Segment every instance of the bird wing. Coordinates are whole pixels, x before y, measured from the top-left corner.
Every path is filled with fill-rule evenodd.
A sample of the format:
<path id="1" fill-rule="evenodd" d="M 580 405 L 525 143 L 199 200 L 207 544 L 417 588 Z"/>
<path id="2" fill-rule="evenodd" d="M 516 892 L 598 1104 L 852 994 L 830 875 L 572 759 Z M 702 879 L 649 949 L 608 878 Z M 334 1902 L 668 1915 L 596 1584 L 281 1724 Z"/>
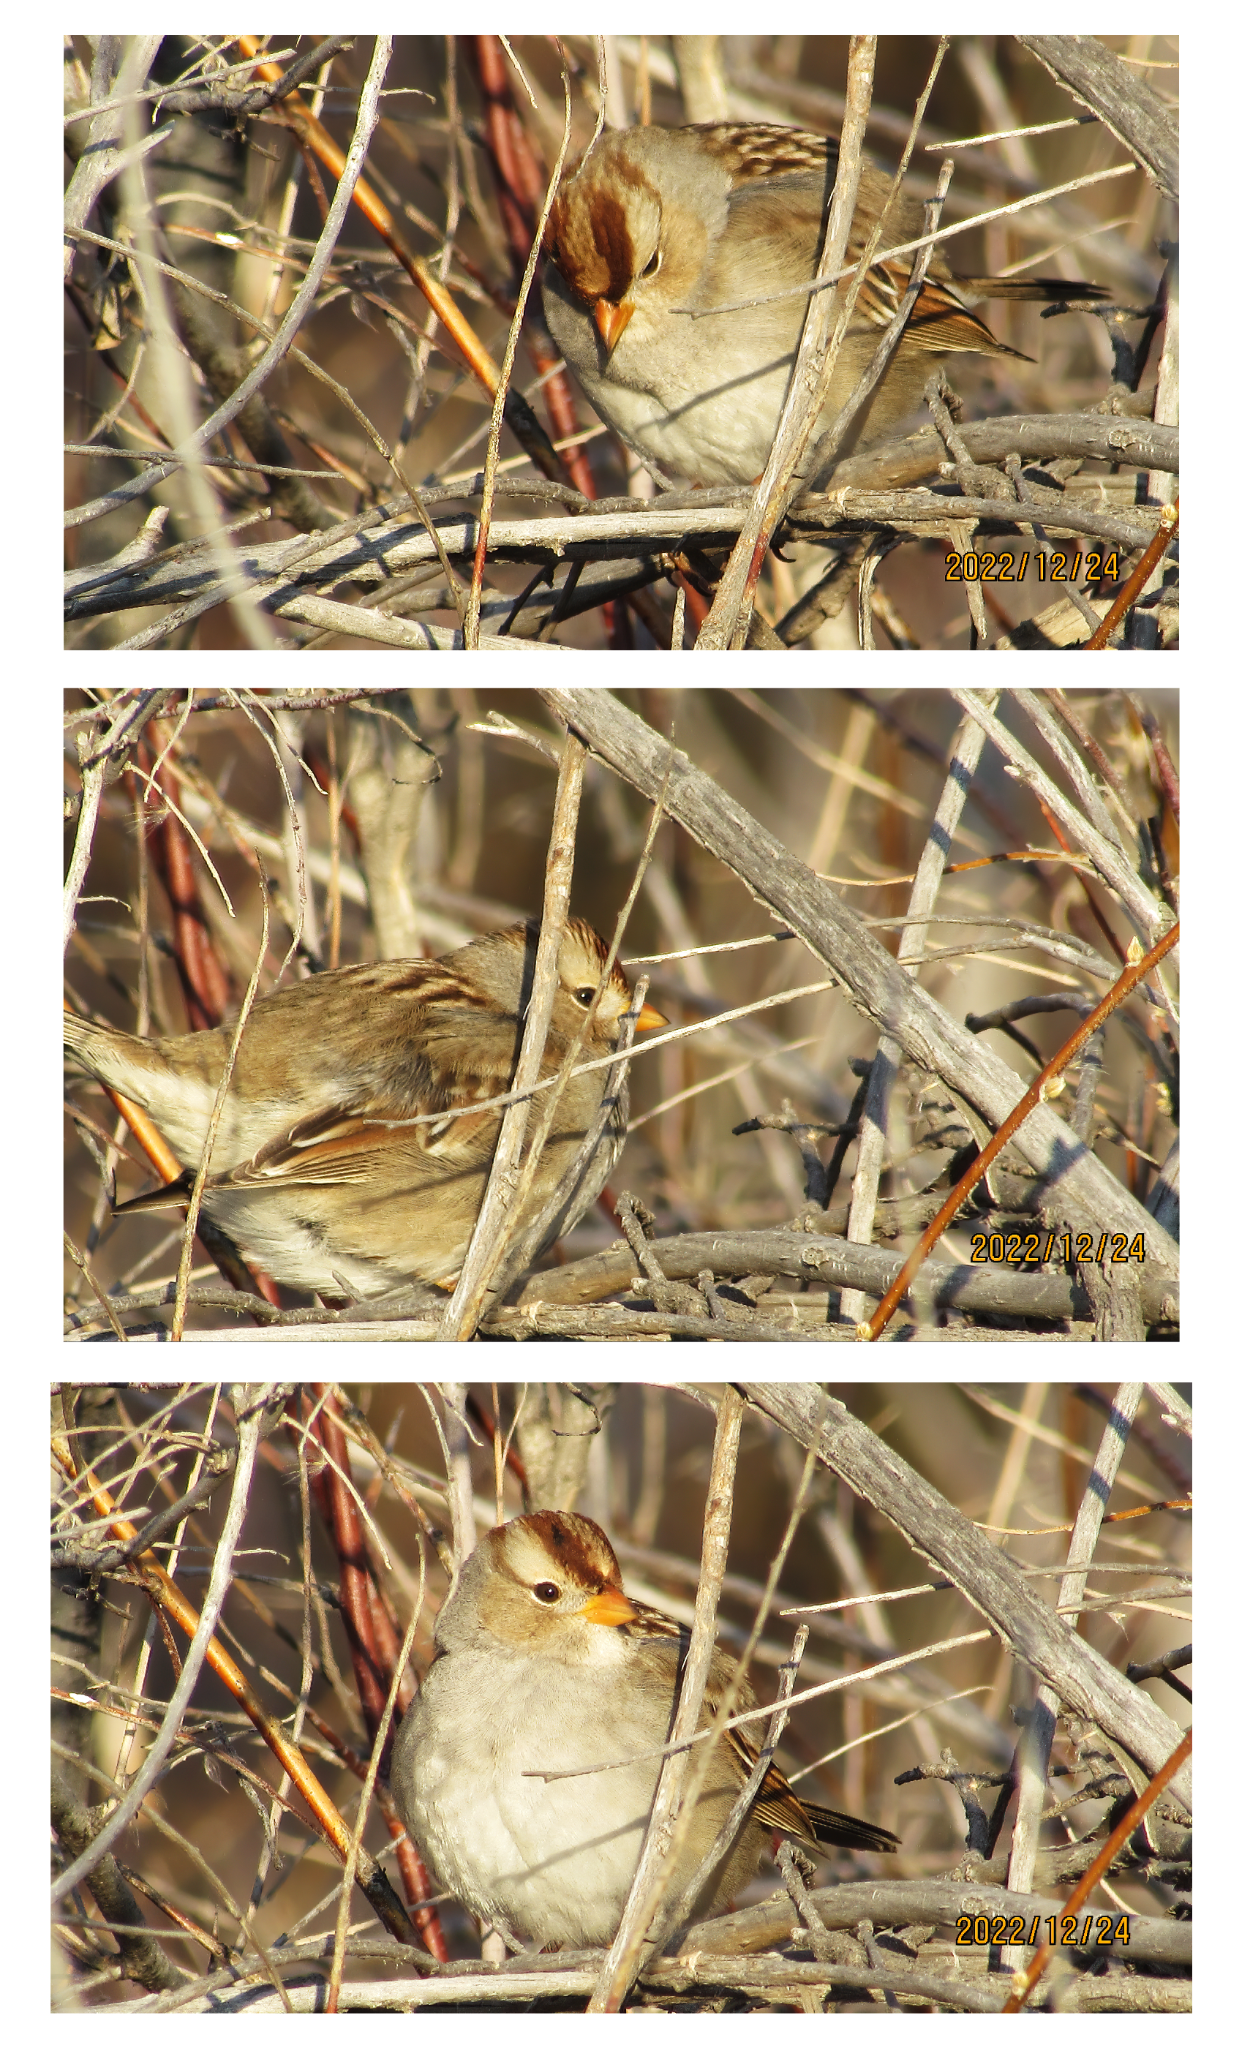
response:
<path id="1" fill-rule="evenodd" d="M 395 1100 L 382 1098 L 334 1106 L 295 1123 L 224 1174 L 211 1177 L 212 1187 L 311 1186 L 362 1184 L 394 1168 L 396 1152 L 407 1154 L 412 1167 L 450 1172 L 474 1166 L 493 1149 L 501 1111 L 475 1108 L 453 1113 L 445 1102 L 428 1098 Z M 432 1122 L 417 1122 L 417 1118 L 431 1116 Z"/>

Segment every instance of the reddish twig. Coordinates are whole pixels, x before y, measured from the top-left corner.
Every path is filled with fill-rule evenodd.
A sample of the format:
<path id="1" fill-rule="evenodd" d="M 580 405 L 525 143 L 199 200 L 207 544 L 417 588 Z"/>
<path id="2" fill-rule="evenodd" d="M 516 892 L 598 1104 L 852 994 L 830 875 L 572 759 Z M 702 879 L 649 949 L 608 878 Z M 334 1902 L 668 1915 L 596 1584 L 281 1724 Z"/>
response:
<path id="1" fill-rule="evenodd" d="M 1180 823 L 1180 783 L 1178 773 L 1171 759 L 1159 725 L 1153 712 L 1139 705 L 1137 710 L 1144 733 L 1148 739 L 1159 786 L 1176 821 Z"/>
<path id="2" fill-rule="evenodd" d="M 365 178 L 359 177 L 353 196 L 354 203 L 397 258 L 460 350 L 471 372 L 493 397 L 500 383 L 498 367 L 446 289 L 408 245 L 388 207 Z M 291 128 L 300 142 L 339 178 L 345 166 L 345 154 L 296 92 L 290 92 L 271 112 Z M 518 393 L 507 395 L 506 419 L 532 460 L 550 478 L 563 479 L 564 467 L 531 409 Z M 256 65 L 256 76 L 278 82 L 282 75 L 279 65 L 264 61 Z M 260 45 L 257 37 L 240 36 L 237 43 L 245 55 L 256 56 Z"/>
<path id="3" fill-rule="evenodd" d="M 1098 1027 L 1153 970 L 1178 941 L 1181 927 L 1175 922 L 1142 959 L 1127 967 L 1116 983 L 1049 1062 L 963 1176 L 924 1233 L 870 1319 L 857 1327 L 860 1338 L 874 1342 L 887 1326 L 910 1283 L 968 1195 L 1037 1104 L 1045 1099 L 1050 1084 L 1069 1064 Z"/>
<path id="4" fill-rule="evenodd" d="M 1076 879 L 1086 900 L 1088 907 L 1110 950 L 1121 966 L 1125 960 L 1124 949 L 1109 923 L 1100 900 L 1092 885 L 1082 871 L 1076 870 Z M 1070 840 L 1047 804 L 1037 792 L 1033 792 L 1047 824 L 1062 850 L 1068 857 L 1072 855 Z"/>
<path id="5" fill-rule="evenodd" d="M 142 803 L 155 809 L 160 793 L 168 802 L 150 835 L 151 856 L 167 895 L 173 919 L 172 952 L 186 1006 L 190 1030 L 214 1029 L 222 1022 L 234 992 L 230 978 L 219 957 L 206 918 L 189 838 L 177 814 L 180 802 L 178 777 L 169 757 L 161 759 L 169 737 L 161 722 L 152 720 L 138 749 L 138 764 L 150 778 L 142 787 Z"/>
<path id="6" fill-rule="evenodd" d="M 1188 1731 L 1172 1754 L 1116 1825 L 1097 1856 L 1066 1902 L 1063 1915 L 1068 1919 L 1076 1916 L 1125 1843 L 1163 1790 L 1181 1768 L 1192 1750 L 1192 1730 Z M 1002 2009 L 1006 2014 L 1019 2011 L 1047 1966 L 1051 1951 L 1050 1941 L 1045 1940 L 1026 1970 L 1018 1973 L 1014 1988 Z"/>
<path id="7" fill-rule="evenodd" d="M 479 34 L 471 39 L 484 116 L 484 135 L 493 171 L 498 205 L 510 247 L 515 277 L 520 279 L 529 255 L 532 235 L 541 208 L 546 181 L 515 103 L 499 36 Z M 543 392 L 556 437 L 567 441 L 579 433 L 581 425 L 565 369 L 554 370 L 559 356 L 542 345 L 538 332 L 529 325 L 525 338 L 528 354 L 543 383 Z M 592 500 L 599 494 L 585 448 L 571 445 L 561 455 L 576 488 Z"/>
<path id="8" fill-rule="evenodd" d="M 391 1657 L 386 1668 L 374 1627 L 369 1589 L 371 1570 L 356 1504 L 345 1477 L 348 1470 L 348 1450 L 338 1410 L 327 1385 L 316 1385 L 312 1393 L 318 1408 L 314 1425 L 325 1453 L 325 1463 L 310 1480 L 338 1557 L 341 1612 L 349 1645 L 361 1707 L 368 1730 L 373 1738 L 383 1713 L 393 1676 Z"/>
<path id="9" fill-rule="evenodd" d="M 1085 645 L 1085 651 L 1099 651 L 1107 648 L 1110 636 L 1125 614 L 1140 596 L 1147 581 L 1171 543 L 1178 526 L 1178 500 L 1162 508 L 1159 528 L 1107 614 Z"/>
<path id="10" fill-rule="evenodd" d="M 206 1662 L 243 1708 L 305 1801 L 317 1832 L 344 1864 L 350 1849 L 351 1831 L 301 1753 L 266 1710 L 236 1662 L 214 1636 L 207 1646 Z M 133 1564 L 155 1609 L 171 1617 L 189 1640 L 199 1628 L 200 1615 L 149 1549 L 137 1554 Z M 357 1878 L 374 1911 L 397 1940 L 410 1947 L 414 1930 L 386 1875 L 368 1852 L 358 1851 Z M 109 1523 L 117 1541 L 128 1544 L 139 1541 L 135 1525 L 117 1513 L 115 1501 L 88 1467 L 78 1468 L 66 1438 L 53 1438 L 53 1453 L 68 1477 L 83 1487 L 99 1517 Z"/>
<path id="11" fill-rule="evenodd" d="M 327 1385 L 317 1385 L 312 1391 L 318 1409 L 315 1426 L 325 1453 L 325 1463 L 311 1481 L 339 1558 L 341 1607 L 364 1719 L 374 1740 L 396 1670 L 400 1642 L 388 1614 L 368 1555 L 362 1521 L 345 1476 L 348 1471 L 348 1448 L 337 1401 Z M 449 1957 L 437 1909 L 426 1904 L 436 1888 L 390 1799 L 386 1796 L 380 1801 L 385 1822 L 397 1846 L 398 1859 L 415 1923 L 430 1953 L 443 1961 Z"/>

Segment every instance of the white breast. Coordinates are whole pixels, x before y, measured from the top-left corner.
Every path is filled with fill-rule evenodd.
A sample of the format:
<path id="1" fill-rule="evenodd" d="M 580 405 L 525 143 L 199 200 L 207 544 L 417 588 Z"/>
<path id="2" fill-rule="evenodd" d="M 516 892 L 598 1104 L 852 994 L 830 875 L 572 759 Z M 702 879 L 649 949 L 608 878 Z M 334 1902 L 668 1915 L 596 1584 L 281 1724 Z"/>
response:
<path id="1" fill-rule="evenodd" d="M 412 1826 L 441 1883 L 475 1911 L 523 1940 L 577 1947 L 603 1945 L 613 1937 L 634 1871 L 660 1766 L 657 1758 L 584 1777 L 543 1777 L 585 1764 L 626 1759 L 657 1747 L 665 1737 L 664 1709 L 643 1693 L 622 1711 L 609 1669 L 532 1668 L 529 1662 L 456 1652 L 435 1662 L 401 1731 L 400 1772 Z M 434 1717 L 437 1728 L 452 1726 L 451 1741 L 428 1725 Z"/>

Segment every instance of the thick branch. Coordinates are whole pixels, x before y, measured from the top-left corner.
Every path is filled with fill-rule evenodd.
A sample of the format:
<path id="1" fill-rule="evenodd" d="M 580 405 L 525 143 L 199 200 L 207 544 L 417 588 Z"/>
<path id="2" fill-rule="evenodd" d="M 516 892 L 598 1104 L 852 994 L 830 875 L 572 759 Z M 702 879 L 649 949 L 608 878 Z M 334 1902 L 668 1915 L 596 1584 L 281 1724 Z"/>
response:
<path id="1" fill-rule="evenodd" d="M 1019 1659 L 1033 1668 L 1071 1711 L 1090 1719 L 1151 1774 L 1163 1766 L 1182 1737 L 1182 1729 L 1036 1596 L 1017 1564 L 916 1471 L 840 1403 L 832 1400 L 817 1441 L 816 1418 L 824 1412 L 824 1396 L 814 1386 L 758 1384 L 744 1386 L 747 1397 L 805 1447 L 816 1441 L 821 1461 L 895 1524 L 915 1550 L 945 1572 Z M 1190 1805 L 1191 1771 L 1189 1762 L 1173 1783 L 1178 1797 Z"/>
<path id="2" fill-rule="evenodd" d="M 757 900 L 769 907 L 842 979 L 844 993 L 882 1030 L 893 1033 L 912 1065 L 940 1076 L 997 1129 L 1024 1093 L 1012 1070 L 898 967 L 864 923 L 832 890 L 681 752 L 671 752 L 668 742 L 604 690 L 547 689 L 541 693 L 549 707 L 599 755 L 651 800 L 663 790 L 664 809 L 740 877 Z M 1142 1232 L 1150 1269 L 1172 1281 L 1178 1269 L 1177 1246 L 1047 1105 L 1039 1105 L 1015 1135 L 1013 1146 L 1049 1184 L 1059 1215 L 1092 1232 L 1125 1232 L 1129 1241 Z"/>

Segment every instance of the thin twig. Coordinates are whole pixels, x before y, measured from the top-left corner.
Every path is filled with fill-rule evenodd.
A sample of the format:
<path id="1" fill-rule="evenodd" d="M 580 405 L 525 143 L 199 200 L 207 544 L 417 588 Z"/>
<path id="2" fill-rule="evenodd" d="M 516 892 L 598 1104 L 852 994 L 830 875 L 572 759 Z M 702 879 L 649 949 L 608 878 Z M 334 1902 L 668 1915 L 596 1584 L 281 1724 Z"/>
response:
<path id="1" fill-rule="evenodd" d="M 567 735 L 562 753 L 547 864 L 543 907 L 532 985 L 511 1100 L 506 1108 L 485 1192 L 453 1298 L 443 1315 L 444 1340 L 461 1343 L 472 1336 L 493 1274 L 503 1258 L 519 1192 L 521 1151 L 531 1107 L 531 1093 L 540 1073 L 555 1001 L 560 988 L 559 959 L 568 913 L 585 751 L 575 737 Z M 536 1134 L 542 1144 L 548 1129 Z M 572 1048 L 565 1065 L 573 1062 Z"/>
<path id="2" fill-rule="evenodd" d="M 714 1646 L 716 1608 L 727 1555 L 742 1405 L 732 1387 L 725 1388 L 719 1407 L 704 1526 L 701 1575 L 696 1595 L 695 1614 L 672 1733 L 674 1744 L 681 1744 L 699 1725 Z M 673 1875 L 672 1843 L 690 1759 L 674 1750 L 662 1766 L 646 1835 L 619 1927 L 588 2006 L 590 2012 L 619 2011 L 638 1970 L 646 1936 Z"/>

